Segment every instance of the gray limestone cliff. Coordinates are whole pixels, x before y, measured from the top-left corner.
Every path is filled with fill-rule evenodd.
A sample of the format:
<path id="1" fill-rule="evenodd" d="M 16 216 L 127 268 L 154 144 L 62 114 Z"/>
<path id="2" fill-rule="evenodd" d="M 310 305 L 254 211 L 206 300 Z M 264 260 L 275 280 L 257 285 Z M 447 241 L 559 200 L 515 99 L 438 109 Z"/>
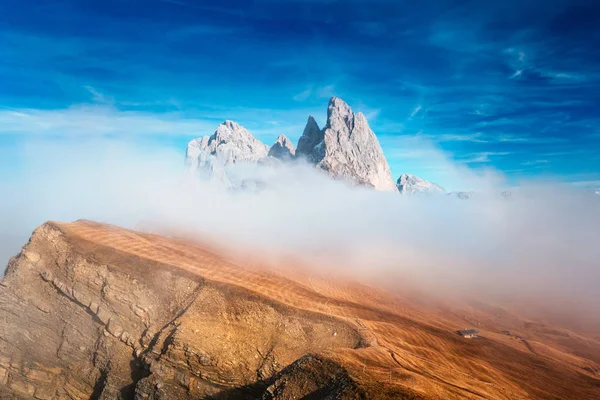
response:
<path id="1" fill-rule="evenodd" d="M 445 192 L 444 188 L 437 184 L 423 179 L 413 175 L 407 174 L 402 174 L 397 181 L 397 186 L 400 193 L 405 195 L 428 194 L 444 194 Z"/>
<path id="2" fill-rule="evenodd" d="M 329 101 L 327 123 L 323 130 L 319 131 L 316 122 L 310 116 L 303 135 L 299 140 L 297 154 L 305 156 L 308 161 L 314 163 L 316 167 L 327 172 L 335 178 L 351 180 L 359 184 L 369 186 L 379 190 L 397 191 L 389 166 L 377 138 L 369 126 L 365 116 L 361 113 L 354 113 L 347 103 L 338 98 L 334 97 Z"/>
<path id="3" fill-rule="evenodd" d="M 228 167 L 238 163 L 255 163 L 267 156 L 269 148 L 261 142 L 252 136 L 250 132 L 235 122 L 227 120 L 220 125 L 212 136 L 206 136 L 192 140 L 188 145 L 186 153 L 186 165 L 190 172 L 206 178 L 219 180 L 225 183 L 229 182 L 227 171 Z"/>

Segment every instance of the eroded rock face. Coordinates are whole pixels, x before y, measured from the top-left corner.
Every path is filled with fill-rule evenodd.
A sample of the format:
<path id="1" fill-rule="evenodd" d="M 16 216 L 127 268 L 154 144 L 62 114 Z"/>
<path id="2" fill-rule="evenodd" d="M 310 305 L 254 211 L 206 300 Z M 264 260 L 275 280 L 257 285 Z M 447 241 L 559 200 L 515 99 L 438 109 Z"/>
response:
<path id="1" fill-rule="evenodd" d="M 292 143 L 285 135 L 281 134 L 276 141 L 269 151 L 268 156 L 286 161 L 290 161 L 295 157 L 296 149 Z"/>
<path id="2" fill-rule="evenodd" d="M 186 165 L 189 170 L 199 176 L 224 182 L 229 182 L 228 170 L 229 166 L 240 163 L 255 163 L 267 156 L 269 148 L 251 135 L 249 131 L 232 121 L 227 120 L 220 125 L 212 136 L 195 139 L 188 144 L 186 155 Z"/>
<path id="3" fill-rule="evenodd" d="M 370 186 L 378 190 L 397 191 L 386 159 L 375 135 L 369 126 L 365 116 L 361 113 L 354 113 L 348 105 L 341 99 L 334 97 L 329 101 L 327 123 L 323 131 L 318 132 L 318 127 L 311 117 L 308 122 L 303 135 L 300 139 L 298 146 L 297 155 L 306 154 L 306 158 L 320 169 L 325 171 L 335 178 L 350 180 L 362 185 Z"/>
<path id="4" fill-rule="evenodd" d="M 438 194 L 444 194 L 445 192 L 444 188 L 437 184 L 420 178 L 416 176 L 408 174 L 402 174 L 397 181 L 397 186 L 400 193 L 406 195 L 429 194 L 427 195 Z"/>
<path id="5" fill-rule="evenodd" d="M 143 258 L 76 238 L 52 222 L 37 229 L 21 253 L 11 261 L 0 287 L 0 397 L 50 399 L 196 399 L 226 394 L 225 398 L 260 398 L 279 371 L 307 353 L 338 347 L 354 348 L 360 345 L 361 337 L 354 328 L 341 321 L 318 314 L 296 311 L 260 297 L 242 288 L 206 281 L 202 276 L 177 269 L 149 258 Z M 82 229 L 96 229 L 94 223 L 78 222 Z M 111 235 L 111 230 L 104 227 L 93 235 Z"/>
<path id="6" fill-rule="evenodd" d="M 299 139 L 296 151 L 296 155 L 299 157 L 303 157 L 311 161 L 315 162 L 311 157 L 311 153 L 316 146 L 323 141 L 324 136 L 323 132 L 319 127 L 312 115 L 308 117 L 308 119 L 303 134 Z"/>
<path id="7" fill-rule="evenodd" d="M 305 392 L 318 394 L 318 398 L 325 399 L 368 399 L 367 395 L 350 377 L 347 371 L 335 362 L 309 353 L 287 367 L 275 376 L 273 383 L 267 389 L 261 400 L 284 399 L 294 399 L 301 398 Z"/>

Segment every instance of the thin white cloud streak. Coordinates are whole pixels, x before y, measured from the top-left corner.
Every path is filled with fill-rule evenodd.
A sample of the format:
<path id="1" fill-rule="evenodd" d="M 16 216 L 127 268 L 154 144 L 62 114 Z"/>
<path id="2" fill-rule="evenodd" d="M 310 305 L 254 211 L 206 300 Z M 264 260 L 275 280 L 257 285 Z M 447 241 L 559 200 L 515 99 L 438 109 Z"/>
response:
<path id="1" fill-rule="evenodd" d="M 468 155 L 460 160 L 467 163 L 487 163 L 491 162 L 493 158 L 505 156 L 512 154 L 509 152 L 479 152 Z"/>
<path id="2" fill-rule="evenodd" d="M 510 202 L 491 195 L 463 201 L 449 197 L 415 198 L 351 187 L 331 180 L 310 167 L 301 165 L 268 169 L 246 168 L 248 175 L 268 176 L 269 187 L 261 193 L 230 192 L 213 185 L 192 181 L 182 175 L 182 154 L 175 151 L 141 146 L 137 143 L 112 142 L 104 140 L 84 140 L 58 144 L 46 141 L 32 142 L 27 148 L 21 180 L 2 184 L 2 192 L 12 194 L 0 198 L 0 236 L 23 237 L 45 220 L 69 221 L 84 218 L 130 227 L 145 223 L 188 232 L 236 247 L 252 247 L 275 258 L 291 254 L 325 264 L 333 272 L 359 278 L 418 284 L 423 288 L 442 293 L 457 291 L 488 300 L 495 296 L 526 297 L 552 307 L 577 307 L 572 313 L 589 313 L 582 323 L 592 321 L 599 308 L 597 261 L 600 257 L 598 221 L 600 217 L 600 201 L 562 188 L 558 190 L 545 186 L 525 185 Z M 496 175 L 475 176 L 481 186 L 486 180 L 491 190 L 496 185 Z M 474 179 L 466 168 L 455 167 L 455 173 L 468 175 L 465 179 Z"/>
<path id="3" fill-rule="evenodd" d="M 426 133 L 420 132 L 419 136 L 438 143 L 449 142 L 490 143 L 488 144 L 503 143 L 538 144 L 545 144 L 562 143 L 566 141 L 564 138 L 552 137 L 534 137 L 526 135 L 504 134 L 478 132 L 450 133 Z M 480 123 L 475 124 L 474 127 L 484 128 L 495 125 L 495 122 L 482 124 Z M 507 123 L 502 121 L 497 124 Z"/>
<path id="4" fill-rule="evenodd" d="M 422 109 L 422 105 L 419 104 L 414 108 L 410 114 L 409 119 L 411 119 L 417 115 L 420 111 Z"/>
<path id="5" fill-rule="evenodd" d="M 303 101 L 307 99 L 311 96 L 312 90 L 311 88 L 308 89 L 303 91 L 293 96 L 293 99 L 296 101 Z"/>
<path id="6" fill-rule="evenodd" d="M 311 98 L 318 99 L 330 98 L 336 94 L 335 84 L 329 84 L 324 86 L 312 85 L 305 90 L 300 92 L 293 96 L 293 100 L 300 102 L 305 101 Z"/>
<path id="7" fill-rule="evenodd" d="M 232 119 L 249 129 L 255 137 L 269 144 L 275 141 L 278 135 L 283 133 L 295 142 L 303 131 L 308 114 L 320 115 L 313 110 L 305 109 L 290 111 L 245 108 L 229 109 L 209 109 L 198 113 L 199 117 L 191 118 L 177 112 L 161 113 L 138 111 L 124 111 L 107 104 L 82 104 L 63 109 L 0 109 L 0 134 L 20 135 L 24 137 L 59 137 L 63 138 L 74 137 L 84 138 L 95 137 L 115 137 L 141 140 L 149 136 L 177 136 L 191 139 L 212 134 L 219 123 L 227 119 Z M 102 94 L 89 87 L 90 93 L 99 101 Z M 266 127 L 264 123 L 265 115 L 269 116 L 270 122 Z"/>
<path id="8" fill-rule="evenodd" d="M 182 118 L 180 114 L 174 113 L 161 114 L 132 111 L 121 111 L 111 107 L 95 105 L 81 105 L 59 110 L 22 109 L 6 110 L 0 110 L 0 134 L 13 134 L 45 136 L 86 136 L 133 135 L 137 134 L 150 135 L 184 135 L 191 136 L 214 131 L 214 122 L 202 120 Z"/>
<path id="9" fill-rule="evenodd" d="M 465 163 L 470 160 L 454 161 L 450 155 L 441 151 L 427 135 L 418 135 L 414 136 L 406 135 L 404 136 L 380 136 L 380 141 L 386 150 L 386 154 L 392 169 L 399 175 L 403 173 L 413 174 L 425 179 L 442 184 L 447 191 L 469 191 L 474 190 L 485 193 L 490 193 L 505 185 L 505 177 L 497 171 L 490 168 L 483 168 L 476 170 L 470 169 Z"/>

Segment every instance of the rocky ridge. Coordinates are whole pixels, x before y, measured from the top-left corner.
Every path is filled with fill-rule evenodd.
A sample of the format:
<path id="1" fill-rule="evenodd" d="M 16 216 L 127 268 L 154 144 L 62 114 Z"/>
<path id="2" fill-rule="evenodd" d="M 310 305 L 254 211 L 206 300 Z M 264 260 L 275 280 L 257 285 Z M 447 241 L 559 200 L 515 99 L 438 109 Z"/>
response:
<path id="1" fill-rule="evenodd" d="M 354 113 L 347 103 L 338 98 L 334 97 L 329 102 L 326 125 L 321 134 L 317 138 L 323 136 L 322 140 L 313 146 L 309 153 L 309 160 L 316 164 L 317 168 L 325 171 L 335 178 L 348 179 L 362 185 L 370 186 L 378 190 L 396 191 L 389 166 L 377 138 L 369 126 L 365 116 L 361 113 Z M 306 130 L 311 134 L 314 127 L 308 126 Z M 306 142 L 314 142 L 312 135 Z"/>

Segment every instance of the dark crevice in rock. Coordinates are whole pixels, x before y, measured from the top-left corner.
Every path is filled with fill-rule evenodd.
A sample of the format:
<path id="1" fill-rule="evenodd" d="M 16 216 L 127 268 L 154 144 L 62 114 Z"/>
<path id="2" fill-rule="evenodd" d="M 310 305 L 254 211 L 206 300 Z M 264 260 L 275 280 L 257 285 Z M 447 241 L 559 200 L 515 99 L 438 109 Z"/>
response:
<path id="1" fill-rule="evenodd" d="M 148 365 L 139 358 L 135 357 L 130 363 L 131 375 L 130 375 L 132 383 L 120 389 L 121 398 L 125 399 L 134 399 L 137 385 L 141 380 L 151 375 Z"/>
<path id="2" fill-rule="evenodd" d="M 176 321 L 185 313 L 197 298 L 199 293 L 203 288 L 203 281 L 197 282 L 198 286 L 190 296 L 189 295 L 184 304 L 171 320 L 169 321 L 160 329 L 153 335 L 151 340 L 144 352 L 145 353 L 151 352 L 158 342 L 163 332 L 171 326 L 176 325 Z M 146 334 L 149 332 L 147 328 L 144 332 Z M 163 354 L 162 350 L 159 354 Z"/>
<path id="3" fill-rule="evenodd" d="M 162 348 L 160 352 L 160 357 L 161 357 L 166 354 L 169 348 L 169 346 L 173 345 L 175 340 L 175 335 L 177 331 L 178 325 L 175 325 L 174 327 L 169 333 L 164 340 Z"/>
<path id="4" fill-rule="evenodd" d="M 110 367 L 110 363 L 107 368 L 100 370 L 100 376 L 97 380 L 94 386 L 92 394 L 90 397 L 90 400 L 99 400 L 106 386 L 108 378 Z"/>

